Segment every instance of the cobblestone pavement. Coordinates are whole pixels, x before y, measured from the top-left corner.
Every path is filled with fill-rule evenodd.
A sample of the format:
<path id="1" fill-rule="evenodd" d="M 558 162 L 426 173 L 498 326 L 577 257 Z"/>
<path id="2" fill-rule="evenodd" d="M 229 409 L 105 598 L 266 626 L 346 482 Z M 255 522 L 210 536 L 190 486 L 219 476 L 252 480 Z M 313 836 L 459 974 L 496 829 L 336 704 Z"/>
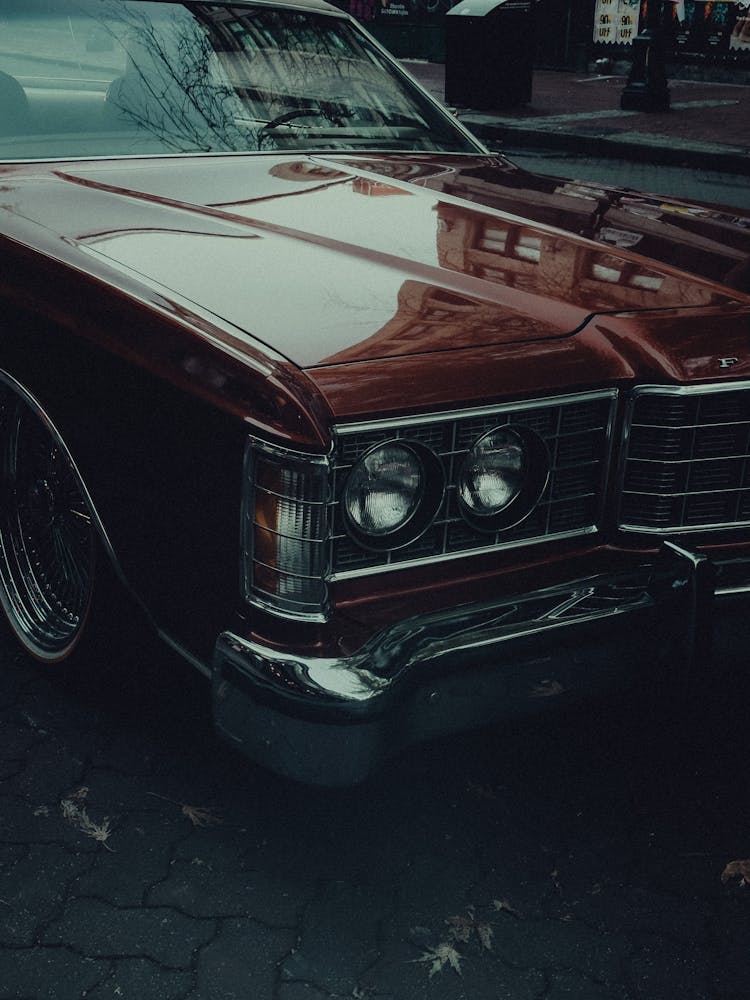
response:
<path id="1" fill-rule="evenodd" d="M 750 888 L 720 878 L 726 863 L 750 857 L 747 781 L 747 695 L 730 687 L 703 705 L 676 697 L 653 709 L 609 705 L 519 722 L 510 729 L 410 751 L 361 789 L 332 792 L 299 787 L 264 773 L 218 742 L 210 729 L 205 681 L 161 652 L 145 647 L 117 656 L 87 681 L 51 678 L 0 641 L 0 1000 L 99 1000 L 121 997 L 137 1000 L 317 1000 L 334 997 L 379 1000 L 744 1000 L 749 996 Z M 742 663 L 746 641 L 737 635 L 733 655 Z"/>

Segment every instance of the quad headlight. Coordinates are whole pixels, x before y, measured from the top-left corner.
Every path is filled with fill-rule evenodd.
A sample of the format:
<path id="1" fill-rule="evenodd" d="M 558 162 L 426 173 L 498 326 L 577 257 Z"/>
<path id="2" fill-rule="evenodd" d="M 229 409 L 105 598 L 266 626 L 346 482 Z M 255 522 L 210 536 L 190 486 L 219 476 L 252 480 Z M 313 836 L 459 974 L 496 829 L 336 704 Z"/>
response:
<path id="1" fill-rule="evenodd" d="M 269 612 L 296 620 L 326 621 L 332 605 L 330 584 L 342 567 L 345 573 L 355 555 L 355 566 L 376 568 L 480 550 L 501 542 L 503 531 L 525 520 L 538 504 L 550 476 L 550 455 L 543 439 L 528 426 L 504 423 L 479 436 L 438 431 L 424 440 L 394 436 L 405 428 L 394 428 L 392 437 L 367 446 L 364 442 L 338 444 L 333 457 L 300 453 L 249 437 L 246 452 L 242 520 L 242 581 L 245 600 Z M 499 536 L 485 543 L 473 531 Z M 355 547 L 366 551 L 358 562 Z"/>
<path id="2" fill-rule="evenodd" d="M 504 425 L 494 429 L 477 440 L 465 457 L 461 465 L 456 486 L 459 505 L 466 520 L 480 530 L 495 531 L 516 524 L 527 516 L 537 503 L 547 483 L 549 472 L 549 458 L 546 447 L 538 436 L 525 427 L 512 427 Z"/>
<path id="3" fill-rule="evenodd" d="M 379 537 L 391 534 L 401 528 L 413 517 L 424 491 L 424 473 L 421 461 L 412 449 L 392 442 L 372 450 L 356 464 L 348 480 L 344 495 L 344 508 L 350 524 L 365 535 Z"/>
<path id="4" fill-rule="evenodd" d="M 435 514 L 442 500 L 444 486 L 441 467 L 436 455 L 416 443 L 393 440 L 379 445 L 362 456 L 353 467 L 347 479 L 342 496 L 342 507 L 346 524 L 351 534 L 362 544 L 377 548 L 394 548 L 406 544 L 418 537 Z"/>
<path id="5" fill-rule="evenodd" d="M 494 430 L 480 438 L 468 453 L 462 465 L 457 486 L 460 499 L 466 510 L 478 517 L 493 516 L 506 508 L 519 496 L 527 475 L 527 453 L 520 435 L 508 428 L 502 427 Z"/>
<path id="6" fill-rule="evenodd" d="M 490 517 L 505 509 L 521 492 L 527 472 L 526 467 L 527 461 L 526 450 L 519 435 L 506 427 L 500 427 L 479 439 L 464 460 L 458 482 L 458 493 L 465 508 L 477 517 Z"/>

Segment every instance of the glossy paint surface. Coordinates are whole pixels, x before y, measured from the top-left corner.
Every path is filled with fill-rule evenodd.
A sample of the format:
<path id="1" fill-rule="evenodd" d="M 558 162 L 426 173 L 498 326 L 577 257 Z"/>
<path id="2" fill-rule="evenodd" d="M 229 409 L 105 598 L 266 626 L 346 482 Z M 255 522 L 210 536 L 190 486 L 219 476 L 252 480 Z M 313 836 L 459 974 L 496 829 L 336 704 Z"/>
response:
<path id="1" fill-rule="evenodd" d="M 499 158 L 433 157 L 331 160 L 272 156 L 255 156 L 67 164 L 8 169 L 4 174 L 4 207 L 21 225 L 45 226 L 85 268 L 103 265 L 126 281 L 145 286 L 150 296 L 184 303 L 232 328 L 238 351 L 289 360 L 302 367 L 326 367 L 439 354 L 469 362 L 476 348 L 522 362 L 531 343 L 551 354 L 550 363 L 563 372 L 573 352 L 577 371 L 586 353 L 566 342 L 596 314 L 684 309 L 695 315 L 740 314 L 750 302 L 747 292 L 730 286 L 747 265 L 750 229 L 672 207 L 655 223 L 656 208 L 646 200 L 611 203 L 594 191 L 535 191 L 533 178 Z M 627 378 L 629 366 L 619 357 L 609 375 Z M 638 252 L 658 243 L 659 261 Z M 709 281 L 696 275 L 699 262 L 710 272 Z"/>

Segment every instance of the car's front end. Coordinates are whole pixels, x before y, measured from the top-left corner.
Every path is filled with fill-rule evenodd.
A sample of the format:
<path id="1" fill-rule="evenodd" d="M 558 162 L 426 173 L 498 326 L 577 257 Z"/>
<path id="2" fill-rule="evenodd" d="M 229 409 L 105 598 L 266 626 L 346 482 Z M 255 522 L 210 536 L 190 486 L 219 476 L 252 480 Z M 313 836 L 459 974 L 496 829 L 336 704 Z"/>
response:
<path id="1" fill-rule="evenodd" d="M 722 359 L 706 358 L 715 379 L 681 384 L 638 369 L 626 380 L 602 372 L 604 388 L 551 393 L 499 403 L 335 425 L 330 452 L 313 458 L 249 438 L 242 535 L 247 627 L 225 632 L 216 645 L 213 698 L 219 726 L 257 758 L 289 774 L 313 781 L 357 781 L 400 746 L 426 737 L 510 718 L 515 713 L 620 688 L 640 678 L 663 690 L 711 670 L 710 649 L 714 620 L 743 613 L 750 584 L 750 380 L 718 378 Z M 627 342 L 629 321 L 618 316 L 588 335 Z M 726 323 L 743 340 L 750 315 L 746 310 Z M 510 352 L 497 371 L 514 368 Z"/>
<path id="2" fill-rule="evenodd" d="M 318 1 L 191 4 L 145 0 L 12 0 L 0 51 L 2 189 L 4 326 L 0 354 L 1 401 L 30 423 L 72 480 L 86 553 L 98 542 L 162 636 L 212 678 L 214 711 L 220 731 L 258 760 L 294 778 L 331 784 L 360 781 L 400 746 L 627 684 L 639 675 L 658 685 L 708 670 L 711 632 L 746 608 L 750 582 L 750 224 L 741 214 L 534 176 L 487 152 L 343 14 Z M 55 661 L 75 652 L 87 623 L 97 564 L 64 545 L 56 565 L 65 586 L 77 577 L 80 609 L 59 641 L 48 626 L 44 559 L 23 563 L 24 600 L 2 602 L 26 650 Z M 33 534 L 54 520 L 66 498 L 50 477 L 24 482 L 16 440 L 0 420 L 0 447 L 21 490 L 5 496 Z M 5 519 L 0 529 L 25 559 L 32 547 Z M 22 619 L 29 610 L 41 621 L 42 643 L 32 644 Z"/>

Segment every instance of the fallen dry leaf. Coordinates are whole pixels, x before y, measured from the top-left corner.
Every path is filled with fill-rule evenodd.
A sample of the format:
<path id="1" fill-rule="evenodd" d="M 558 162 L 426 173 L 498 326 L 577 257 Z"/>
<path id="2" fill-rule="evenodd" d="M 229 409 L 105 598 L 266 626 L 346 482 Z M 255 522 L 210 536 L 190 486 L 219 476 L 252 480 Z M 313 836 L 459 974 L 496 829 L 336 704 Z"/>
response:
<path id="1" fill-rule="evenodd" d="M 450 927 L 449 934 L 453 940 L 465 943 L 469 941 L 474 928 L 474 922 L 471 916 L 454 916 L 447 919 L 446 924 Z"/>
<path id="2" fill-rule="evenodd" d="M 547 698 L 556 697 L 564 693 L 565 689 L 558 681 L 551 679 L 545 679 L 533 686 L 529 692 L 531 697 L 538 698 Z"/>
<path id="3" fill-rule="evenodd" d="M 61 811 L 64 819 L 80 832 L 102 844 L 111 853 L 112 849 L 107 842 L 112 832 L 109 819 L 105 816 L 101 823 L 97 824 L 90 817 L 85 808 L 77 803 L 84 800 L 85 796 L 78 796 L 77 802 L 73 797 L 61 800 Z"/>
<path id="4" fill-rule="evenodd" d="M 200 827 L 215 824 L 219 824 L 223 821 L 209 810 L 199 807 L 183 804 L 181 807 L 182 814 L 188 818 L 195 827 Z"/>
<path id="5" fill-rule="evenodd" d="M 507 899 L 503 898 L 503 899 L 493 899 L 493 905 L 496 911 L 503 911 L 507 912 L 518 919 L 522 919 L 522 915 L 519 910 L 513 907 Z"/>
<path id="6" fill-rule="evenodd" d="M 452 940 L 467 943 L 471 938 L 472 934 L 476 933 L 482 947 L 488 950 L 492 950 L 492 940 L 494 932 L 490 924 L 477 920 L 474 907 L 470 906 L 467 910 L 467 915 L 454 916 L 447 919 L 446 923 L 449 927 L 449 935 Z"/>
<path id="7" fill-rule="evenodd" d="M 154 792 L 147 792 L 148 795 L 170 803 L 180 807 L 183 816 L 189 819 L 194 827 L 198 827 L 207 826 L 213 824 L 219 824 L 223 821 L 209 809 L 182 803 L 170 798 Z"/>
<path id="8" fill-rule="evenodd" d="M 476 926 L 477 934 L 481 944 L 484 949 L 490 951 L 492 950 L 492 940 L 494 936 L 494 931 L 490 924 L 486 923 L 478 923 Z"/>
<path id="9" fill-rule="evenodd" d="M 430 978 L 447 967 L 453 968 L 458 975 L 462 975 L 461 964 L 461 955 L 451 942 L 443 942 L 424 952 L 420 958 L 413 961 L 421 963 L 430 963 L 430 968 L 428 974 Z"/>
<path id="10" fill-rule="evenodd" d="M 728 863 L 724 869 L 721 876 L 721 881 L 725 883 L 731 879 L 736 877 L 740 878 L 740 884 L 743 885 L 750 883 L 750 858 L 743 860 L 738 860 Z"/>

